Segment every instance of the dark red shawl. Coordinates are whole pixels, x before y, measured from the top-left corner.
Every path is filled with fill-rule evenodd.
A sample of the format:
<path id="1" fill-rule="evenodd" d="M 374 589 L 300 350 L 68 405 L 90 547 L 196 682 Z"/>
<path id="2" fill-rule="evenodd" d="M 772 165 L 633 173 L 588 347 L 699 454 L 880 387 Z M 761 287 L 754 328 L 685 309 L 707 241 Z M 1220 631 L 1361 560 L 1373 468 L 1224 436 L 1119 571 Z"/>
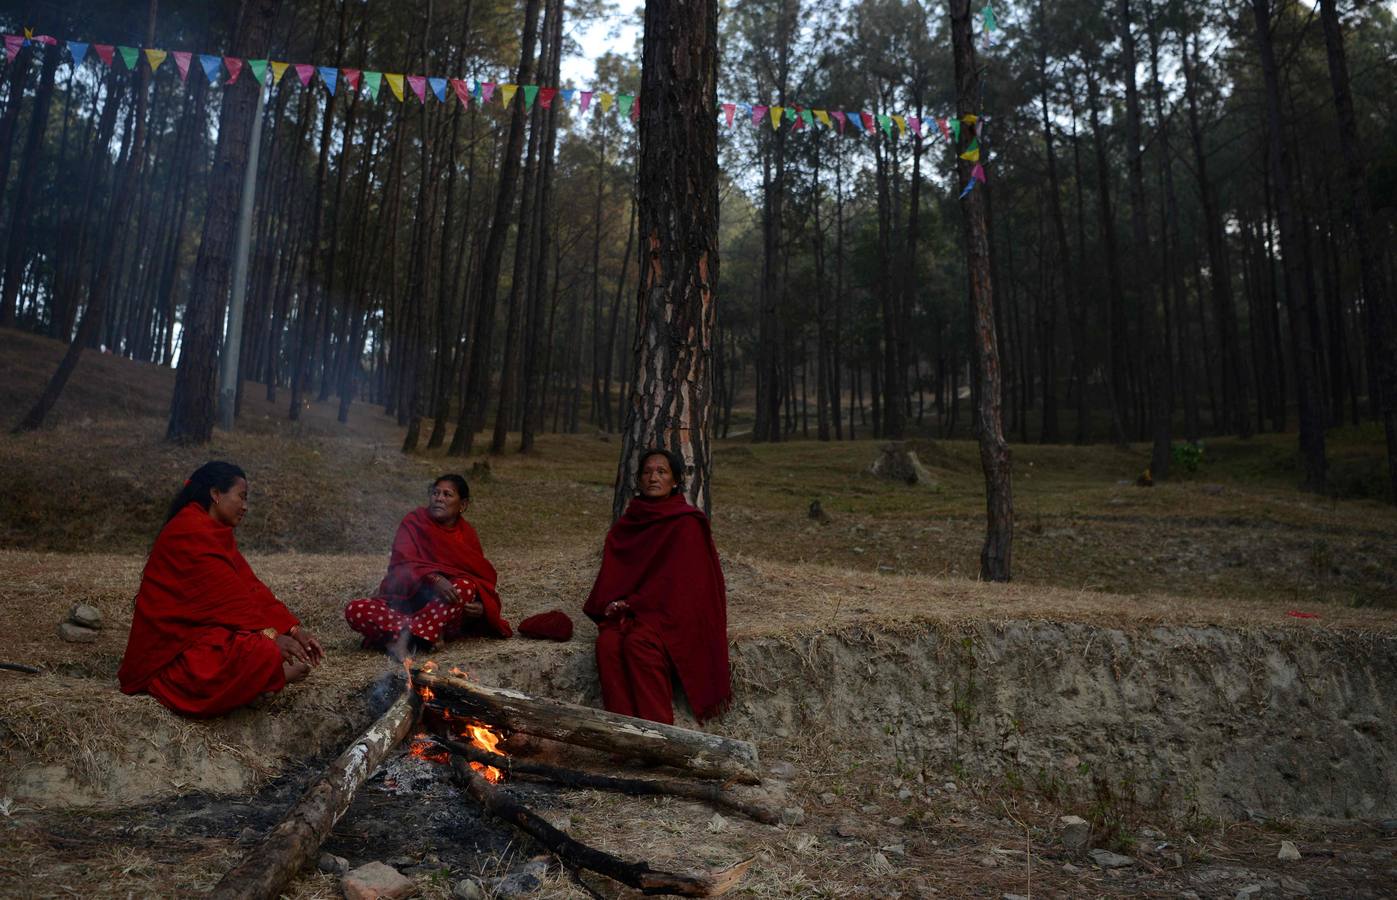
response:
<path id="1" fill-rule="evenodd" d="M 122 691 L 129 694 L 144 691 L 150 680 L 189 647 L 221 631 L 258 631 L 270 627 L 284 633 L 300 622 L 255 575 L 237 548 L 233 528 L 220 523 L 196 503 L 190 503 L 165 525 L 155 541 L 142 576 L 126 650 L 118 675 Z"/>
<path id="2" fill-rule="evenodd" d="M 387 572 L 375 595 L 391 604 L 409 604 L 428 580 L 438 573 L 450 579 L 466 578 L 476 586 L 478 597 L 484 608 L 484 623 L 499 637 L 506 638 L 512 635 L 510 623 L 502 617 L 502 605 L 496 589 L 497 571 L 485 556 L 476 530 L 461 517 L 451 526 L 443 526 L 433 520 L 425 507 L 419 507 L 405 516 L 396 533 Z"/>
<path id="3" fill-rule="evenodd" d="M 725 583 L 707 517 L 678 494 L 660 500 L 634 499 L 606 536 L 601 567 L 583 612 L 600 623 L 607 603 L 624 599 L 638 619 L 658 627 L 696 717 L 701 721 L 722 713 L 731 697 L 726 620 Z"/>

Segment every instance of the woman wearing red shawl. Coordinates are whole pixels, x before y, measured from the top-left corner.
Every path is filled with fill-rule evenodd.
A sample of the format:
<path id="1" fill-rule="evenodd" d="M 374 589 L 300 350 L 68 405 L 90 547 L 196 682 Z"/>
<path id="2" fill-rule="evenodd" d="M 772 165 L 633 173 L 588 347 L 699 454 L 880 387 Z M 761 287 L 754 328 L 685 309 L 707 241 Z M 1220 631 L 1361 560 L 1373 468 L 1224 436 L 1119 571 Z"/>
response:
<path id="1" fill-rule="evenodd" d="M 431 487 L 428 506 L 416 509 L 405 516 L 397 530 L 386 574 L 374 596 L 349 602 L 344 613 L 351 628 L 363 635 L 365 648 L 383 648 L 400 656 L 408 652 L 429 652 L 439 641 L 455 639 L 469 633 L 508 638 L 513 634 L 508 622 L 502 618 L 496 571 L 483 552 L 477 533 L 461 515 L 469 504 L 469 488 L 463 476 L 449 473 L 438 478 Z"/>
<path id="2" fill-rule="evenodd" d="M 321 645 L 254 574 L 238 549 L 232 532 L 247 513 L 248 484 L 244 472 L 233 464 L 213 461 L 199 468 L 175 498 L 149 556 L 138 591 L 129 640 L 118 675 L 124 694 L 146 692 L 177 713 L 198 717 L 215 717 L 304 678 L 324 657 Z"/>
<path id="3" fill-rule="evenodd" d="M 683 470 L 677 457 L 657 448 L 641 457 L 638 481 L 640 492 L 606 535 L 601 568 L 583 610 L 598 624 L 596 658 L 605 708 L 615 713 L 673 724 L 672 674 L 676 672 L 696 718 L 701 722 L 723 712 L 731 697 L 726 620 L 725 584 L 706 515 L 683 499 L 679 475 Z"/>

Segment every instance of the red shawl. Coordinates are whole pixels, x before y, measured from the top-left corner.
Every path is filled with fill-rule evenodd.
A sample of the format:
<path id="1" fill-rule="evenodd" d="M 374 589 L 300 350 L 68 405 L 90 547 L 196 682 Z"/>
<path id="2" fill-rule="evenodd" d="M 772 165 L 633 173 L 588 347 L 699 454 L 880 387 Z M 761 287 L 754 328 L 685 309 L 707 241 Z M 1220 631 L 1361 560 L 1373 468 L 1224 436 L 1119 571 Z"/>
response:
<path id="1" fill-rule="evenodd" d="M 700 722 L 722 712 L 731 697 L 726 620 L 725 584 L 707 517 L 678 494 L 660 500 L 634 499 L 607 534 L 600 571 L 583 611 L 600 624 L 607 603 L 624 599 L 637 618 L 658 627 L 696 717 Z"/>
<path id="2" fill-rule="evenodd" d="M 222 630 L 254 632 L 270 627 L 284 633 L 300 622 L 255 575 L 237 548 L 232 527 L 219 523 L 197 503 L 190 503 L 165 525 L 155 541 L 142 576 L 126 651 L 118 675 L 122 691 L 129 694 L 142 692 L 153 677 L 187 649 Z"/>
<path id="3" fill-rule="evenodd" d="M 476 586 L 478 598 L 484 607 L 484 622 L 498 637 L 507 638 L 513 634 L 509 622 L 502 617 L 502 605 L 496 589 L 497 571 L 485 556 L 475 529 L 461 517 L 451 526 L 443 526 L 433 520 L 424 506 L 405 515 L 396 533 L 387 572 L 375 595 L 391 604 L 408 605 L 428 580 L 438 573 L 450 579 L 466 578 Z"/>

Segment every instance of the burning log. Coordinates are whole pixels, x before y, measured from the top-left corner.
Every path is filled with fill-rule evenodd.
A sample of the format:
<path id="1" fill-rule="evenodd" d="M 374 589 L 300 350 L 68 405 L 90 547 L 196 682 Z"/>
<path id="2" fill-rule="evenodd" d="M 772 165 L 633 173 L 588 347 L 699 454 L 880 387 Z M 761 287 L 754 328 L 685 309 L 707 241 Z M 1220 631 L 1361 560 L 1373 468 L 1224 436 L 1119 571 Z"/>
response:
<path id="1" fill-rule="evenodd" d="M 506 790 L 496 787 L 472 769 L 460 756 L 453 757 L 452 766 L 459 783 L 487 812 L 527 833 L 573 870 L 585 868 L 648 894 L 669 894 L 683 896 L 705 897 L 725 894 L 737 885 L 755 858 L 750 858 L 726 869 L 706 875 L 690 875 L 653 870 L 645 862 L 630 862 L 578 842 L 520 804 Z"/>
<path id="2" fill-rule="evenodd" d="M 689 770 L 702 776 L 751 784 L 760 783 L 757 749 L 750 743 L 683 728 L 625 716 L 565 702 L 535 698 L 514 690 L 483 686 L 461 678 L 413 668 L 413 683 L 432 692 L 432 699 L 456 713 L 491 723 L 512 732 L 519 732 Z"/>
<path id="3" fill-rule="evenodd" d="M 509 777 L 524 776 L 548 781 L 565 787 L 607 790 L 633 796 L 669 795 L 702 801 L 736 811 L 765 824 L 774 825 L 780 822 L 779 812 L 768 807 L 742 800 L 717 783 L 687 781 L 676 779 L 640 779 L 609 776 L 568 769 L 537 762 L 523 761 L 489 752 L 460 742 L 438 736 L 433 739 L 453 754 L 468 761 L 501 770 Z"/>
<path id="4" fill-rule="evenodd" d="M 421 704 L 417 692 L 405 687 L 401 694 L 388 710 L 347 748 L 305 792 L 277 826 L 258 845 L 247 852 L 240 863 L 226 874 L 215 887 L 211 896 L 223 900 L 234 898 L 275 898 L 300 869 L 315 858 L 321 844 L 349 807 L 358 788 L 363 785 L 389 751 L 403 740 L 411 730 L 420 712 Z"/>

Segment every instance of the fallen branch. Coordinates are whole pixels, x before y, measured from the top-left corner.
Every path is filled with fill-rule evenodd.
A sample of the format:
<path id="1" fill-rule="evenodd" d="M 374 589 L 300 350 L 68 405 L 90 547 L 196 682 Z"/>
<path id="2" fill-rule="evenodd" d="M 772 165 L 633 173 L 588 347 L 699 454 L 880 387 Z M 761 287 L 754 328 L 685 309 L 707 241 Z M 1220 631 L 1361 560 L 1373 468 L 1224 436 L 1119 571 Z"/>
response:
<path id="1" fill-rule="evenodd" d="M 724 870 L 699 876 L 653 870 L 645 862 L 630 862 L 578 842 L 523 806 L 505 790 L 496 787 L 471 769 L 460 756 L 452 759 L 452 767 L 460 784 L 487 812 L 527 833 L 554 854 L 564 865 L 574 869 L 585 868 L 648 894 L 666 894 L 702 897 L 723 895 L 736 886 L 755 858 L 750 858 Z"/>
<path id="2" fill-rule="evenodd" d="M 39 668 L 20 663 L 0 662 L 0 669 L 14 671 L 29 674 L 39 674 L 43 671 Z"/>
<path id="3" fill-rule="evenodd" d="M 452 753 L 470 761 L 497 768 L 513 777 L 522 776 L 540 779 L 567 787 L 607 790 L 633 796 L 669 795 L 702 801 L 736 811 L 765 824 L 777 824 L 780 819 L 778 812 L 762 805 L 743 801 L 717 783 L 688 781 L 676 779 L 641 779 L 610 776 L 574 770 L 497 754 L 453 740 L 434 735 L 433 740 Z"/>
<path id="4" fill-rule="evenodd" d="M 215 887 L 211 896 L 217 898 L 253 898 L 260 900 L 278 897 L 282 889 L 317 853 L 321 844 L 350 805 L 357 790 L 375 770 L 386 754 L 409 734 L 416 721 L 421 705 L 416 691 L 405 685 L 401 694 L 388 710 L 347 748 L 305 792 L 277 826 L 255 847 L 247 851 L 240 863 L 226 874 Z"/>
<path id="5" fill-rule="evenodd" d="M 558 701 L 535 698 L 514 690 L 483 686 L 458 677 L 412 669 L 413 683 L 431 690 L 434 699 L 454 712 L 506 729 L 694 771 L 706 777 L 750 783 L 760 782 L 757 750 L 751 743 Z"/>

